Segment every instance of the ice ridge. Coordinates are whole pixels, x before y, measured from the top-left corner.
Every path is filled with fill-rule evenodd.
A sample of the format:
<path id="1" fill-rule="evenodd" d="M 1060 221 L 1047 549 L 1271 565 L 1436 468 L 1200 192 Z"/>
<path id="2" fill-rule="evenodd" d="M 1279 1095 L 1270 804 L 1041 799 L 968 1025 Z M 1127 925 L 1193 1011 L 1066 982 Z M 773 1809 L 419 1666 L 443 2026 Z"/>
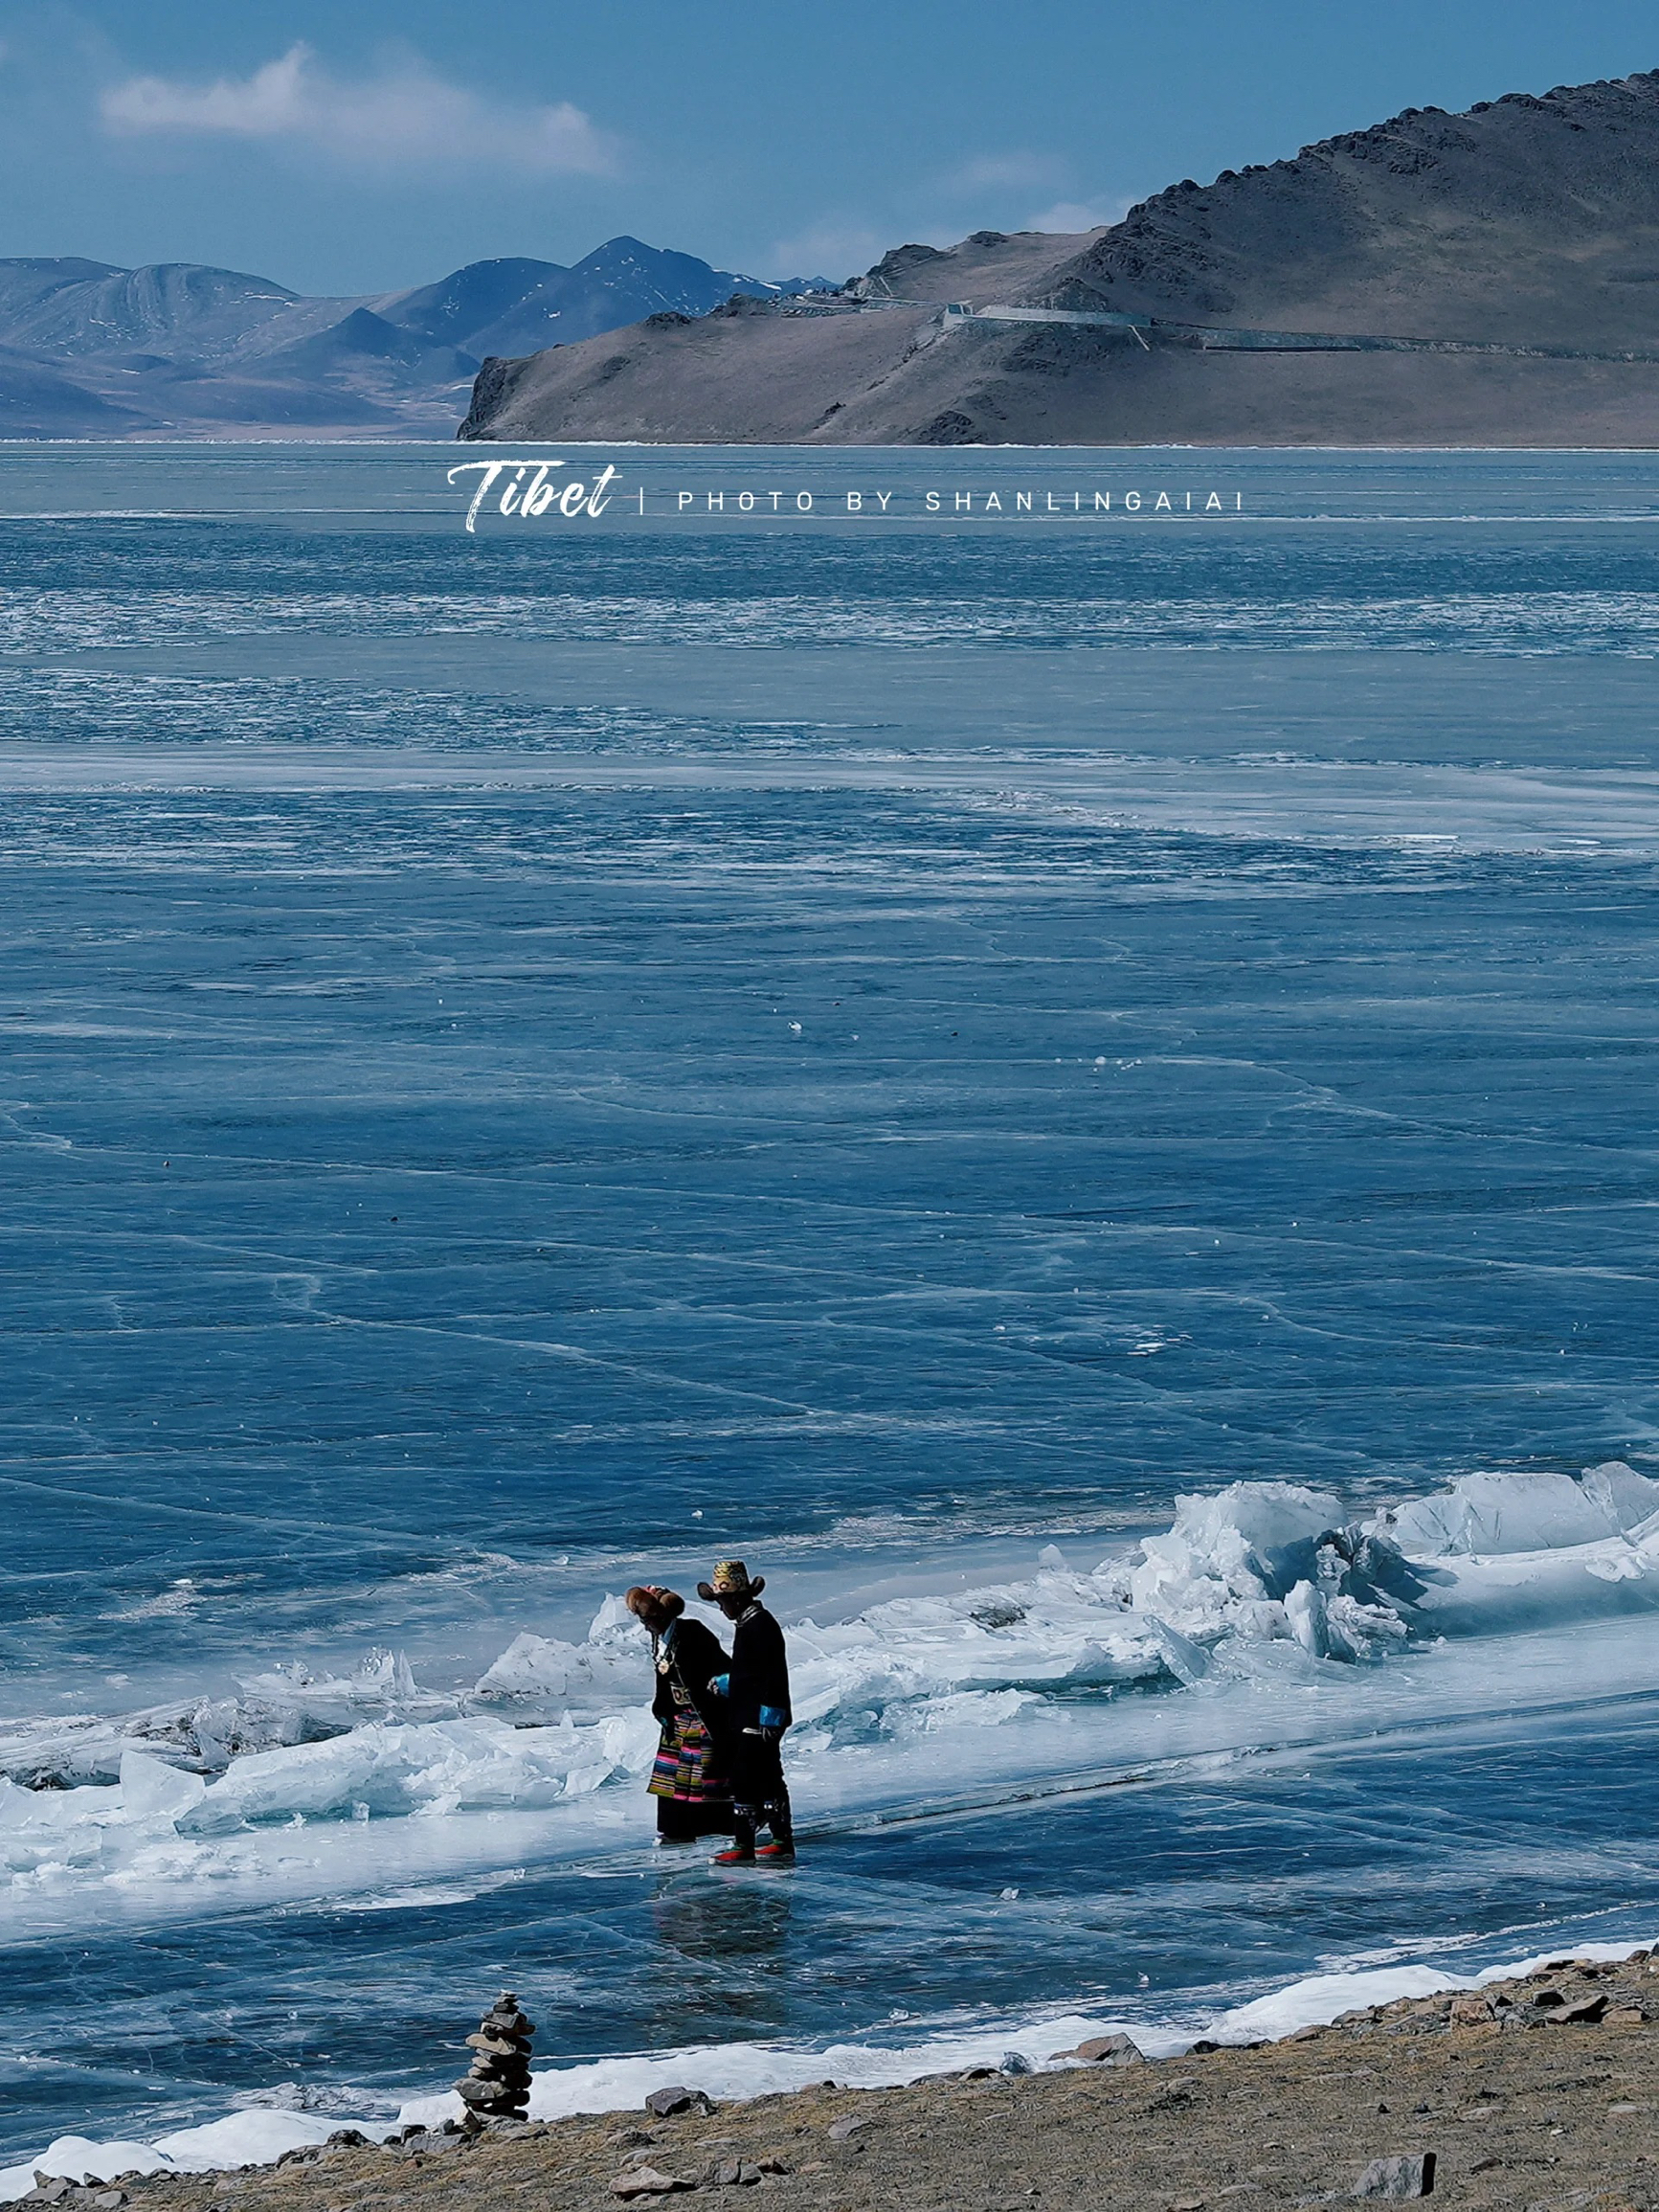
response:
<path id="1" fill-rule="evenodd" d="M 877 1787 L 905 1795 L 983 1763 L 984 1730 L 1002 1730 L 1011 1754 L 1021 1730 L 1047 1724 L 1043 1761 L 1064 1764 L 1053 1732 L 1082 1706 L 1105 1707 L 1126 1695 L 1350 1679 L 1408 1646 L 1628 1614 L 1659 1607 L 1659 1483 L 1616 1461 L 1583 1475 L 1470 1473 L 1442 1492 L 1355 1520 L 1334 1493 L 1288 1482 L 1245 1482 L 1178 1499 L 1169 1529 L 1080 1572 L 1050 1546 L 1031 1576 L 987 1588 L 894 1599 L 845 1619 L 789 1623 L 797 1719 L 793 1753 L 824 1803 Z M 629 1817 L 655 1744 L 638 1629 L 613 1595 L 579 1643 L 520 1633 L 471 1689 L 426 1692 L 396 1655 L 374 1653 L 352 1677 L 316 1679 L 295 1666 L 248 1678 L 238 1697 L 134 1716 L 16 1725 L 0 1737 L 0 1881 L 18 1895 L 260 1871 L 259 1834 L 282 1826 L 519 1812 L 569 1819 L 573 1803 L 617 1802 L 611 1821 Z"/>

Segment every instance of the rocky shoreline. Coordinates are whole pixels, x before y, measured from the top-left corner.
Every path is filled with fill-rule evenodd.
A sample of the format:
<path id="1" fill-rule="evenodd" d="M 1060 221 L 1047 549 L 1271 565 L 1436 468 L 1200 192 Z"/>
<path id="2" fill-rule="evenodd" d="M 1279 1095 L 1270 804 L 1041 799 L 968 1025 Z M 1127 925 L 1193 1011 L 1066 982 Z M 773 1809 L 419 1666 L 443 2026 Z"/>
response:
<path id="1" fill-rule="evenodd" d="M 322 2149 L 289 2153 L 277 2166 L 201 2176 L 123 2177 L 113 2186 L 41 2179 L 21 2203 L 69 2212 L 354 2212 L 522 2204 L 527 2212 L 590 2212 L 692 2193 L 774 2192 L 780 2212 L 860 2212 L 896 2205 L 923 2212 L 1093 2212 L 1116 2206 L 1170 2212 L 1416 2199 L 1496 2212 L 1659 2212 L 1659 1948 L 1614 1962 L 1559 1959 L 1536 1974 L 1478 1990 L 1364 2008 L 1273 2043 L 1216 2048 L 1201 2043 L 1177 2058 L 1150 2063 L 1124 2035 L 1082 2044 L 1053 2072 L 976 2068 L 895 2088 L 857 2091 L 834 2085 L 718 2106 L 693 2088 L 656 2091 L 642 2113 L 409 2130 L 384 2145 L 346 2129 Z"/>

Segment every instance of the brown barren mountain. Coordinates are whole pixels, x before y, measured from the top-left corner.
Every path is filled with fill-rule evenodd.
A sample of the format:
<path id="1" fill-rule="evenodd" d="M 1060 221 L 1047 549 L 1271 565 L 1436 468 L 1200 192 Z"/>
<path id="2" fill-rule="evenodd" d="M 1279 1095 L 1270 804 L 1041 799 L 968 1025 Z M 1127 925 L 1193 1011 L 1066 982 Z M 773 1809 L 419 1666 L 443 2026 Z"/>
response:
<path id="1" fill-rule="evenodd" d="M 663 316 L 587 343 L 483 364 L 463 438 L 817 443 L 1138 443 L 1659 445 L 1659 73 L 1479 103 L 1462 116 L 1425 108 L 1303 148 L 1294 158 L 1169 188 L 1110 227 L 1079 236 L 979 233 L 948 251 L 902 246 L 823 311 L 741 300 L 693 322 Z M 989 320 L 941 312 L 950 303 L 1146 318 L 1143 327 Z"/>

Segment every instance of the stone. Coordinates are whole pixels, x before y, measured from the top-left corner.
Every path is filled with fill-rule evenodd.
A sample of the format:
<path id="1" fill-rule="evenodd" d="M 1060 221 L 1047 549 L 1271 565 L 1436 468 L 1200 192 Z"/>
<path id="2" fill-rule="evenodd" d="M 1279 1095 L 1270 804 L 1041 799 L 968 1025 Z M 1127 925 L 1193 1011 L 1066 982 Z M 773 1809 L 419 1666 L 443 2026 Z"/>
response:
<path id="1" fill-rule="evenodd" d="M 1374 2160 L 1361 2173 L 1352 2192 L 1355 2199 L 1406 2201 L 1425 2198 L 1433 2192 L 1437 2156 L 1429 2152 L 1414 2156 L 1400 2156 Z"/>
<path id="2" fill-rule="evenodd" d="M 111 2188 L 99 2191 L 92 2197 L 92 2203 L 101 2212 L 118 2212 L 127 2201 L 125 2193 L 120 2189 Z"/>
<path id="3" fill-rule="evenodd" d="M 1566 2001 L 1560 1990 L 1551 1987 L 1542 1987 L 1528 1994 L 1528 2000 L 1538 2010 L 1552 2009 L 1563 2005 Z"/>
<path id="4" fill-rule="evenodd" d="M 370 2137 L 359 2130 L 352 2128 L 343 2128 L 332 2133 L 327 2138 L 324 2147 L 327 2149 L 338 2149 L 365 2147 L 370 2143 Z"/>
<path id="5" fill-rule="evenodd" d="M 610 2184 L 610 2193 L 623 2199 L 665 2194 L 692 2188 L 696 2183 L 684 2178 L 666 2175 L 650 2166 L 639 2166 L 617 2178 Z"/>
<path id="6" fill-rule="evenodd" d="M 33 2194 L 42 2202 L 56 2203 L 69 2193 L 73 2183 L 61 2177 L 50 2177 L 36 2169 L 34 2176 L 34 2190 Z"/>
<path id="7" fill-rule="evenodd" d="M 1491 2016 L 1491 2009 L 1484 1997 L 1464 1997 L 1453 1999 L 1449 2016 L 1455 2025 L 1483 2025 L 1490 2022 Z"/>
<path id="8" fill-rule="evenodd" d="M 777 2154 L 769 2154 L 756 2161 L 760 2174 L 777 2177 L 788 2176 L 792 2171 L 791 2166 Z"/>
<path id="9" fill-rule="evenodd" d="M 738 2184 L 744 2186 L 757 2185 L 762 2179 L 762 2171 L 759 2165 L 748 2161 L 741 2163 L 738 2175 Z"/>
<path id="10" fill-rule="evenodd" d="M 1003 2055 L 998 2064 L 998 2072 L 1010 2076 L 1025 2076 L 1033 2074 L 1036 2070 L 1031 2061 L 1019 2051 L 1009 2051 Z"/>
<path id="11" fill-rule="evenodd" d="M 1068 2052 L 1054 2054 L 1058 2057 L 1072 2057 L 1088 2063 L 1129 2065 L 1144 2062 L 1144 2056 L 1131 2038 L 1122 2032 L 1106 2036 L 1087 2039 Z"/>
<path id="12" fill-rule="evenodd" d="M 497 2086 L 493 2081 L 474 2079 L 470 2074 L 455 2085 L 457 2091 L 467 2104 L 482 2109 L 487 2109 L 495 2104 L 497 2093 Z"/>
<path id="13" fill-rule="evenodd" d="M 845 2114 L 831 2123 L 827 2132 L 831 2141 L 847 2141 L 872 2123 L 874 2115 Z"/>
<path id="14" fill-rule="evenodd" d="M 1605 2016 L 1606 2024 L 1625 2025 L 1639 2025 L 1645 2022 L 1646 2015 L 1640 2006 L 1630 2005 L 1610 2009 Z"/>
<path id="15" fill-rule="evenodd" d="M 658 2118 L 666 2118 L 692 2111 L 707 2114 L 713 2112 L 713 2104 L 706 2093 L 680 2086 L 672 2086 L 651 2091 L 644 2100 L 644 2109 Z"/>
<path id="16" fill-rule="evenodd" d="M 712 2170 L 710 2177 L 710 2185 L 723 2188 L 736 2185 L 740 2178 L 741 2161 L 731 2160 L 719 2163 Z"/>
<path id="17" fill-rule="evenodd" d="M 1607 1998 L 1600 1994 L 1592 1998 L 1564 2005 L 1551 2015 L 1553 2024 L 1596 2024 L 1601 2022 L 1607 2009 Z"/>

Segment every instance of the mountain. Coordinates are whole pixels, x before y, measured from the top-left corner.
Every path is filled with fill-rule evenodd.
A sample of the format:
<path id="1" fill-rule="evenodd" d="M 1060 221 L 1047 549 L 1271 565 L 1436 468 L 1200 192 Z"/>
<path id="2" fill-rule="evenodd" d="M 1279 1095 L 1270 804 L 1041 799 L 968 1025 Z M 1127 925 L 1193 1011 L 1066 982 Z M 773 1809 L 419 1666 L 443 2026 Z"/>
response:
<path id="1" fill-rule="evenodd" d="M 525 260 L 475 263 L 436 283 L 375 304 L 389 321 L 462 347 L 479 357 L 580 341 L 665 310 L 698 317 L 735 295 L 773 300 L 824 287 L 827 281 L 796 279 L 777 285 L 736 273 L 718 271 L 693 256 L 650 247 L 627 236 L 610 240 L 572 267 Z"/>
<path id="2" fill-rule="evenodd" d="M 126 435 L 143 420 L 135 413 L 82 388 L 52 368 L 6 348 L 0 348 L 0 439 L 40 436 L 43 420 L 54 424 L 53 435 L 77 438 L 112 438 Z"/>
<path id="3" fill-rule="evenodd" d="M 253 330 L 268 327 L 298 303 L 299 296 L 266 280 L 232 271 L 192 264 L 161 264 L 136 270 L 110 269 L 43 287 L 32 301 L 20 302 L 6 314 L 5 342 L 63 361 L 148 349 L 207 360 L 228 351 Z"/>
<path id="4" fill-rule="evenodd" d="M 234 434 L 235 428 L 448 438 L 454 432 L 481 361 L 493 350 L 540 349 L 564 337 L 584 339 L 662 310 L 695 316 L 735 294 L 768 301 L 812 287 L 806 279 L 780 286 L 714 268 L 698 259 L 618 237 L 571 267 L 527 258 L 478 262 L 423 287 L 360 298 L 306 297 L 262 277 L 189 262 L 130 269 L 81 259 L 0 260 L 0 437 Z"/>
<path id="5" fill-rule="evenodd" d="M 372 370 L 396 381 L 399 372 L 419 393 L 437 381 L 445 391 L 476 374 L 478 364 L 475 354 L 402 327 L 367 306 L 359 306 L 326 327 L 259 354 L 265 374 L 315 383 Z"/>
<path id="6" fill-rule="evenodd" d="M 1659 73 L 1480 102 L 1462 115 L 1423 107 L 1201 184 L 1187 178 L 1130 211 L 1121 223 L 1074 237 L 980 232 L 950 250 L 900 247 L 829 303 L 732 303 L 693 324 L 650 324 L 527 358 L 484 361 L 463 437 L 924 443 L 1416 443 L 1659 444 Z"/>

